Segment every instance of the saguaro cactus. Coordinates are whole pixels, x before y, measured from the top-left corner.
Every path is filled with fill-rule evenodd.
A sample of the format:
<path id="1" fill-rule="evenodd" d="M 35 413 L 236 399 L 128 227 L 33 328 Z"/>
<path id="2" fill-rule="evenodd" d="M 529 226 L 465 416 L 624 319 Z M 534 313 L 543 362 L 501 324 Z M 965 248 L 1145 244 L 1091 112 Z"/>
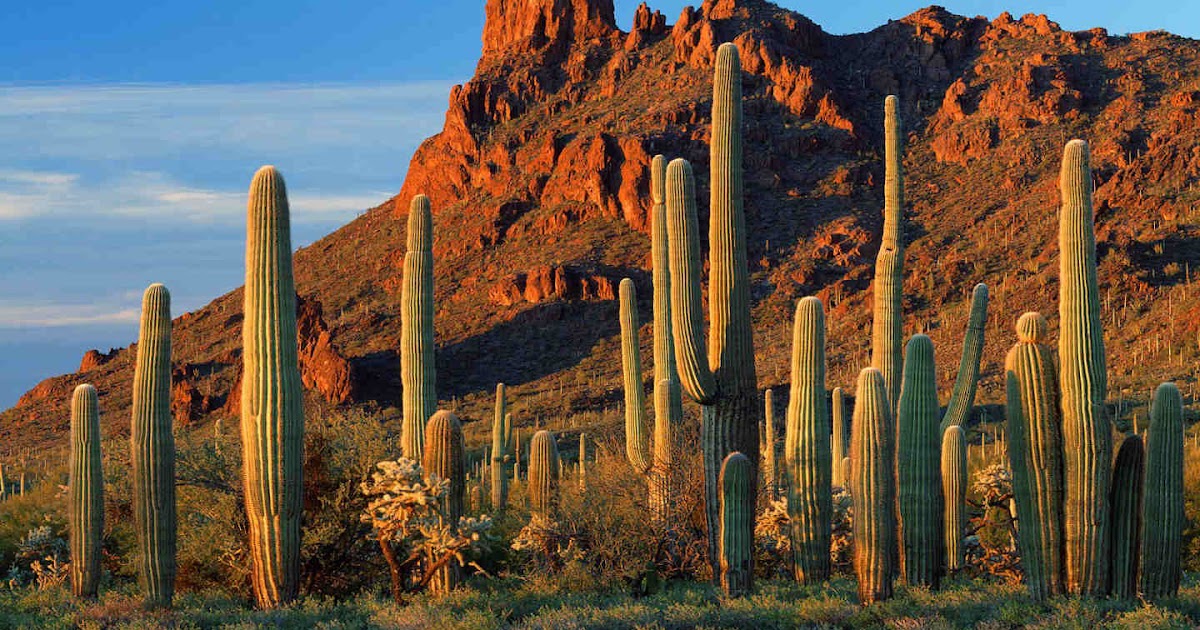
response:
<path id="1" fill-rule="evenodd" d="M 823 307 L 819 299 L 809 296 L 798 301 L 794 319 L 790 393 L 785 440 L 785 450 L 788 475 L 788 507 L 793 553 L 793 572 L 797 581 L 813 584 L 827 580 L 830 572 L 830 557 L 832 506 L 830 489 L 831 465 L 829 416 L 826 399 L 825 321 Z"/>
<path id="2" fill-rule="evenodd" d="M 974 287 L 967 329 L 965 336 L 959 367 L 949 403 L 941 423 L 941 431 L 952 425 L 962 426 L 968 419 L 973 406 L 979 377 L 980 363 L 984 346 L 984 335 L 986 327 L 989 296 L 988 287 L 981 282 Z"/>
<path id="3" fill-rule="evenodd" d="M 133 510 L 139 549 L 137 561 L 147 603 L 152 606 L 170 606 L 173 597 L 176 568 L 176 525 L 175 450 L 170 402 L 171 378 L 171 334 L 170 295 L 163 284 L 152 284 L 146 290 L 143 298 L 137 356 L 132 388 L 131 459 L 133 490 Z"/>
<path id="4" fill-rule="evenodd" d="M 432 219 L 430 201 L 425 195 L 416 195 L 411 202 L 407 225 L 407 249 L 404 257 L 401 296 L 401 345 L 400 349 L 403 417 L 401 429 L 402 454 L 415 461 L 423 452 L 423 430 L 430 416 L 435 412 L 437 404 L 434 357 L 434 302 L 432 237 Z"/>
<path id="5" fill-rule="evenodd" d="M 435 476 L 449 481 L 449 490 L 444 503 L 440 508 L 442 516 L 453 530 L 463 513 L 465 490 L 465 457 L 461 424 L 456 415 L 449 411 L 439 410 L 430 417 L 425 429 L 424 450 L 422 464 L 425 474 L 430 477 Z M 458 581 L 458 571 L 456 566 L 447 566 L 440 569 L 431 582 L 431 589 L 436 593 L 446 593 L 453 589 Z"/>
<path id="6" fill-rule="evenodd" d="M 860 601 L 865 604 L 887 599 L 892 596 L 893 559 L 897 540 L 894 523 L 895 512 L 893 427 L 890 405 L 882 375 L 877 368 L 866 368 L 860 372 L 857 384 L 851 443 L 851 493 L 856 508 L 852 524 L 854 542 L 854 563 Z"/>
<path id="7" fill-rule="evenodd" d="M 653 205 L 651 211 L 651 241 L 653 297 L 653 342 L 655 414 L 650 500 L 652 512 L 665 520 L 669 519 L 672 503 L 673 470 L 671 453 L 674 427 L 682 421 L 682 398 L 677 371 L 672 329 L 668 226 L 666 199 L 666 176 L 667 160 L 661 155 L 656 155 L 651 162 L 651 189 Z"/>
<path id="8" fill-rule="evenodd" d="M 903 141 L 897 96 L 890 95 L 885 98 L 885 172 L 884 223 L 882 241 L 876 261 L 873 289 L 874 310 L 871 339 L 871 365 L 880 371 L 887 391 L 891 412 L 895 413 L 901 383 L 902 361 L 902 303 L 904 247 L 903 228 L 904 199 L 902 162 L 903 154 Z"/>
<path id="9" fill-rule="evenodd" d="M 80 598 L 96 597 L 101 571 L 101 539 L 103 528 L 103 476 L 100 443 L 100 414 L 97 392 L 91 384 L 83 384 L 74 389 L 71 406 L 71 439 L 68 510 L 71 584 L 73 594 Z"/>
<path id="10" fill-rule="evenodd" d="M 577 471 L 578 479 L 578 488 L 581 493 L 587 492 L 587 469 L 586 465 L 587 455 L 587 433 L 581 432 L 579 438 L 579 446 L 578 467 Z"/>
<path id="11" fill-rule="evenodd" d="M 552 515 L 557 504 L 557 489 L 559 468 L 557 447 L 554 435 L 545 429 L 534 434 L 530 444 L 528 479 L 528 493 L 531 512 L 548 516 Z"/>
<path id="12" fill-rule="evenodd" d="M 897 471 L 898 499 L 902 547 L 900 551 L 901 574 L 908 584 L 937 588 L 942 567 L 943 535 L 943 502 L 939 452 L 940 442 L 934 349 L 929 337 L 919 334 L 913 336 L 907 344 L 898 415 L 898 459 Z"/>
<path id="13" fill-rule="evenodd" d="M 1065 147 L 1060 176 L 1062 204 L 1060 219 L 1060 332 L 1059 345 L 1061 404 L 1066 479 L 1064 511 L 1066 552 L 1066 586 L 1069 593 L 1101 596 L 1106 593 L 1108 573 L 1108 535 L 1110 463 L 1112 459 L 1111 427 L 1103 406 L 1106 395 L 1106 372 L 1096 271 L 1092 200 L 1092 183 L 1087 142 L 1072 139 Z"/>
<path id="14" fill-rule="evenodd" d="M 966 533 L 967 449 L 964 432 L 960 426 L 952 425 L 943 432 L 941 452 L 941 475 L 945 509 L 944 514 L 944 556 L 948 570 L 957 570 L 964 566 L 964 546 L 963 541 Z"/>
<path id="15" fill-rule="evenodd" d="M 715 64 L 710 170 L 709 290 L 708 297 L 710 326 L 707 346 L 704 340 L 700 277 L 699 241 L 691 166 L 684 160 L 673 160 L 667 168 L 667 197 L 673 333 L 677 366 L 683 390 L 701 405 L 701 445 L 704 460 L 706 513 L 709 537 L 709 555 L 714 575 L 718 575 L 719 469 L 727 454 L 738 450 L 749 457 L 753 469 L 758 463 L 758 401 L 751 324 L 745 225 L 742 205 L 741 70 L 736 46 L 727 42 L 718 48 Z M 756 502 L 756 490 L 746 500 L 752 505 Z"/>
<path id="16" fill-rule="evenodd" d="M 1150 426 L 1147 431 L 1142 521 L 1145 525 L 1141 546 L 1142 562 L 1140 584 L 1142 596 L 1151 599 L 1176 596 L 1181 577 L 1181 549 L 1184 518 L 1183 477 L 1183 432 L 1182 399 L 1179 391 L 1173 383 L 1163 383 L 1156 390 L 1151 410 Z"/>
<path id="17" fill-rule="evenodd" d="M 845 405 L 843 392 L 840 387 L 836 387 L 832 390 L 831 399 L 832 431 L 831 446 L 832 450 L 831 461 L 833 462 L 832 485 L 846 487 L 850 481 L 839 463 L 846 457 L 848 451 L 849 434 L 845 420 Z"/>
<path id="18" fill-rule="evenodd" d="M 298 593 L 302 504 L 303 408 L 301 381 L 297 361 L 296 303 L 292 269 L 289 210 L 284 179 L 272 166 L 263 166 L 255 175 L 250 188 L 248 207 L 246 268 L 244 295 L 243 352 L 244 367 L 241 391 L 241 424 L 245 505 L 249 526 L 249 554 L 252 560 L 251 578 L 258 606 L 269 609 L 294 600 Z"/>
<path id="19" fill-rule="evenodd" d="M 496 392 L 495 412 L 492 431 L 491 468 L 490 472 L 491 492 L 491 502 L 494 510 L 503 510 L 507 504 L 508 490 L 508 482 L 507 465 L 511 461 L 512 439 L 512 428 L 510 419 L 506 411 L 506 386 L 502 383 L 497 383 Z"/>
<path id="20" fill-rule="evenodd" d="M 1028 588 L 1035 600 L 1063 592 L 1064 554 L 1063 498 L 1064 492 L 1063 443 L 1060 431 L 1057 380 L 1052 350 L 1044 343 L 1048 340 L 1048 325 L 1042 314 L 1032 312 L 1021 315 L 1016 326 L 1018 341 L 1005 358 L 1009 452 L 1014 479 L 1014 491 L 1018 514 L 1022 563 Z"/>
<path id="21" fill-rule="evenodd" d="M 1112 594 L 1125 599 L 1134 598 L 1137 590 L 1138 555 L 1140 551 L 1142 486 L 1143 482 L 1143 445 L 1140 437 L 1132 435 L 1125 438 L 1119 449 L 1114 466 L 1111 500 L 1112 513 L 1111 530 L 1111 546 L 1112 554 L 1110 583 Z"/>
<path id="22" fill-rule="evenodd" d="M 764 417 L 761 432 L 762 468 L 762 477 L 769 496 L 773 501 L 778 495 L 779 484 L 778 479 L 779 473 L 776 461 L 776 427 L 773 396 L 773 390 L 767 389 L 764 393 Z"/>
<path id="23" fill-rule="evenodd" d="M 753 585 L 753 566 L 752 559 L 753 537 L 745 534 L 753 531 L 754 503 L 747 500 L 747 496 L 755 492 L 752 462 L 740 452 L 733 452 L 726 457 L 722 465 L 720 477 L 720 534 L 719 557 L 721 586 L 728 597 L 739 597 L 749 593 Z"/>

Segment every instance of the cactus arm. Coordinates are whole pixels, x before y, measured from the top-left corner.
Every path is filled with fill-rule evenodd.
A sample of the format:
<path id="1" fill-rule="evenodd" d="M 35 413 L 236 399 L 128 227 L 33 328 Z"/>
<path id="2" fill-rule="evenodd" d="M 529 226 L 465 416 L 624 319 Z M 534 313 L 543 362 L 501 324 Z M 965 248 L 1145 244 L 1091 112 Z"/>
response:
<path id="1" fill-rule="evenodd" d="M 981 283 L 976 285 L 973 291 L 967 330 L 965 336 L 959 368 L 946 411 L 941 423 L 942 430 L 952 425 L 962 426 L 969 418 L 974 402 L 979 378 L 980 366 L 984 344 L 989 296 L 988 287 Z"/>
<path id="2" fill-rule="evenodd" d="M 432 236 L 432 216 L 429 198 L 424 195 L 416 195 L 411 202 L 407 225 L 407 249 L 405 254 L 401 295 L 401 349 L 402 409 L 403 413 L 401 443 L 403 455 L 415 460 L 421 457 L 425 424 L 437 408 L 434 357 L 434 304 Z"/>
<path id="3" fill-rule="evenodd" d="M 642 377 L 638 329 L 639 325 L 636 291 L 632 279 L 626 278 L 619 283 L 619 303 L 625 414 L 625 432 L 626 456 L 637 474 L 644 474 L 650 469 L 652 462 L 649 450 L 649 438 L 645 413 L 644 390 Z"/>
<path id="4" fill-rule="evenodd" d="M 941 455 L 941 472 L 945 505 L 944 519 L 945 551 L 944 556 L 948 570 L 957 570 L 965 566 L 964 547 L 967 519 L 966 514 L 967 460 L 965 434 L 960 426 L 952 425 L 943 433 Z"/>
<path id="5" fill-rule="evenodd" d="M 130 459 L 133 487 L 133 511 L 139 551 L 137 559 L 140 581 L 145 592 L 146 603 L 152 607 L 170 606 L 173 598 L 176 569 L 176 529 L 175 450 L 170 402 L 171 382 L 171 333 L 170 294 L 162 284 L 152 284 L 146 290 L 143 297 L 137 355 L 132 387 L 131 451 Z"/>
<path id="6" fill-rule="evenodd" d="M 699 236 L 695 203 L 695 188 L 691 165 L 684 159 L 674 159 L 669 165 L 667 171 L 667 213 L 668 221 L 672 335 L 675 350 L 676 364 L 682 390 L 702 405 L 711 405 L 717 395 L 717 384 L 709 365 L 703 333 L 703 317 L 700 278 L 701 269 L 699 249 Z"/>

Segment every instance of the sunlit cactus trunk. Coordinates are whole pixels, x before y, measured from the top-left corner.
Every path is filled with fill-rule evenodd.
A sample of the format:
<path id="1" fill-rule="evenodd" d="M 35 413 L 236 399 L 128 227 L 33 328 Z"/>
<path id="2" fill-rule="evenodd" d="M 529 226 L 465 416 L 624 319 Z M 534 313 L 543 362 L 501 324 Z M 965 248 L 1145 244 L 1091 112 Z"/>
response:
<path id="1" fill-rule="evenodd" d="M 963 426 L 967 421 L 973 408 L 979 377 L 981 357 L 985 343 L 984 336 L 986 327 L 989 296 L 988 287 L 981 283 L 976 285 L 973 291 L 967 330 L 964 337 L 963 349 L 957 374 L 950 400 L 940 426 L 942 431 L 952 425 Z"/>
<path id="2" fill-rule="evenodd" d="M 1144 526 L 1141 548 L 1142 558 L 1140 589 L 1143 598 L 1154 599 L 1177 596 L 1181 577 L 1182 534 L 1184 525 L 1183 460 L 1183 402 L 1178 388 L 1172 383 L 1163 383 L 1157 388 L 1152 405 L 1150 423 L 1146 436 L 1145 471 L 1142 514 Z"/>
<path id="3" fill-rule="evenodd" d="M 778 479 L 780 474 L 776 459 L 776 431 L 775 408 L 773 397 L 773 390 L 767 389 L 764 393 L 764 414 L 762 424 L 760 428 L 760 450 L 762 455 L 761 476 L 770 501 L 778 498 L 779 484 Z"/>
<path id="4" fill-rule="evenodd" d="M 508 477 L 507 466 L 512 460 L 512 431 L 511 420 L 508 416 L 506 408 L 506 387 L 502 382 L 496 385 L 495 411 L 492 429 L 492 441 L 490 471 L 491 497 L 492 510 L 504 510 L 507 504 L 508 494 Z"/>
<path id="5" fill-rule="evenodd" d="M 709 279 L 709 336 L 705 344 L 700 283 L 701 270 L 693 178 L 690 164 L 677 158 L 668 165 L 667 193 L 672 325 L 676 359 L 682 389 L 701 405 L 701 443 L 705 475 L 705 501 L 709 540 L 709 556 L 714 576 L 718 575 L 719 472 L 726 455 L 737 450 L 749 458 L 755 478 L 758 461 L 758 419 L 761 409 L 758 399 L 751 325 L 745 222 L 742 205 L 741 70 L 736 46 L 727 42 L 718 48 L 715 62 L 710 171 Z M 754 490 L 746 500 L 754 506 L 757 494 Z"/>
<path id="6" fill-rule="evenodd" d="M 806 297 L 798 301 L 795 312 L 791 368 L 791 386 L 785 440 L 785 449 L 788 479 L 788 510 L 793 558 L 793 573 L 797 581 L 809 584 L 821 583 L 829 578 L 832 512 L 830 432 L 826 393 L 825 319 L 822 304 L 816 297 Z"/>
<path id="7" fill-rule="evenodd" d="M 904 244 L 903 231 L 904 198 L 902 161 L 903 157 L 903 140 L 897 96 L 890 95 L 885 98 L 885 180 L 883 237 L 876 261 L 873 289 L 874 310 L 871 339 L 871 365 L 880 371 L 887 391 L 891 412 L 895 413 L 901 384 L 902 362 L 902 304 Z"/>
<path id="8" fill-rule="evenodd" d="M 1008 449 L 1013 477 L 1014 494 L 1020 526 L 1018 532 L 1026 584 L 1032 597 L 1038 600 L 1064 592 L 1064 545 L 1063 500 L 1064 493 L 1063 444 L 1059 421 L 1058 380 L 1052 351 L 1048 346 L 1048 324 L 1042 315 L 1032 312 L 1023 314 L 1017 324 L 1018 341 L 1009 352 L 1005 361 L 1007 399 L 1006 410 L 1009 441 Z"/>
<path id="9" fill-rule="evenodd" d="M 877 368 L 866 368 L 860 372 L 857 383 L 851 445 L 851 492 L 854 502 L 852 525 L 854 544 L 854 567 L 857 578 L 859 599 L 865 604 L 888 599 L 892 596 L 893 561 L 897 539 L 894 520 L 895 510 L 893 427 L 890 405 L 882 376 Z"/>
<path id="10" fill-rule="evenodd" d="M 171 381 L 171 335 L 170 294 L 162 284 L 153 284 L 144 292 L 136 363 L 132 387 L 131 462 L 133 493 L 133 510 L 139 550 L 137 558 L 140 577 L 148 606 L 170 606 L 173 598 L 176 569 L 176 526 L 175 449 L 170 401 Z"/>
<path id="11" fill-rule="evenodd" d="M 442 517 L 452 530 L 456 529 L 459 519 L 463 515 L 465 490 L 465 456 L 461 424 L 456 415 L 449 411 L 441 410 L 433 414 L 426 425 L 422 466 L 427 477 L 435 477 L 450 481 L 445 501 L 439 508 Z M 431 589 L 436 593 L 445 594 L 457 585 L 459 573 L 456 566 L 449 565 L 439 569 L 431 583 Z"/>
<path id="12" fill-rule="evenodd" d="M 272 166 L 264 166 L 256 173 L 249 192 L 243 336 L 244 371 L 241 393 L 241 426 L 243 457 L 244 497 L 249 527 L 249 553 L 251 560 L 251 579 L 258 606 L 271 609 L 296 599 L 299 586 L 304 420 L 302 389 L 297 358 L 296 307 L 293 276 L 288 199 L 283 178 Z"/>
<path id="13" fill-rule="evenodd" d="M 938 588 L 942 569 L 943 533 L 943 502 L 939 452 L 940 442 L 935 358 L 932 341 L 925 334 L 913 335 L 907 345 L 897 421 L 898 431 L 897 487 L 901 534 L 900 573 L 907 584 Z"/>
<path id="14" fill-rule="evenodd" d="M 1093 227 L 1092 184 L 1088 144 L 1081 140 L 1071 140 L 1064 150 L 1060 178 L 1062 203 L 1059 236 L 1060 258 L 1060 324 L 1059 355 L 1065 486 L 1064 519 L 1066 558 L 1066 590 L 1073 594 L 1101 596 L 1107 593 L 1109 493 L 1112 452 L 1111 428 L 1104 406 L 1106 394 L 1106 371 L 1096 271 L 1096 247 Z"/>
<path id="15" fill-rule="evenodd" d="M 104 506 L 99 402 L 95 388 L 88 383 L 74 388 L 71 405 L 71 442 L 68 489 L 68 512 L 71 589 L 76 598 L 92 598 L 96 596 L 101 573 L 103 518 Z"/>
<path id="16" fill-rule="evenodd" d="M 423 451 L 424 426 L 437 407 L 434 356 L 434 287 L 432 241 L 432 216 L 429 198 L 424 195 L 417 195 L 412 199 L 407 224 L 407 249 L 404 257 L 401 296 L 401 331 L 400 350 L 402 393 L 402 413 L 401 442 L 403 456 L 419 460 Z"/>
<path id="17" fill-rule="evenodd" d="M 833 464 L 832 477 L 832 485 L 843 487 L 848 486 L 849 478 L 841 464 L 848 454 L 849 433 L 845 420 L 845 404 L 843 390 L 839 387 L 835 387 L 831 394 L 831 406 L 832 428 L 831 447 L 832 451 L 831 460 Z"/>
<path id="18" fill-rule="evenodd" d="M 965 567 L 964 544 L 967 523 L 966 506 L 967 480 L 967 449 L 964 432 L 960 426 L 955 425 L 947 428 L 942 437 L 941 456 L 941 474 L 945 509 L 944 514 L 944 554 L 947 570 L 957 570 Z"/>
<path id="19" fill-rule="evenodd" d="M 530 509 L 533 513 L 552 517 L 556 510 L 558 501 L 557 495 L 559 466 L 558 461 L 558 451 L 554 434 L 542 429 L 534 435 L 530 442 L 528 481 L 528 493 Z"/>
<path id="20" fill-rule="evenodd" d="M 1134 434 L 1125 438 L 1118 451 L 1114 466 L 1110 504 L 1112 508 L 1111 523 L 1111 547 L 1112 553 L 1110 587 L 1113 595 L 1123 599 L 1130 599 L 1136 596 L 1142 523 L 1143 462 L 1144 458 L 1142 439 Z"/>
<path id="21" fill-rule="evenodd" d="M 720 476 L 719 514 L 720 518 L 719 541 L 720 584 L 725 594 L 730 597 L 738 597 L 748 594 L 753 586 L 753 566 L 752 562 L 753 542 L 754 503 L 747 501 L 747 496 L 755 492 L 752 462 L 738 451 L 728 455 L 722 465 Z"/>

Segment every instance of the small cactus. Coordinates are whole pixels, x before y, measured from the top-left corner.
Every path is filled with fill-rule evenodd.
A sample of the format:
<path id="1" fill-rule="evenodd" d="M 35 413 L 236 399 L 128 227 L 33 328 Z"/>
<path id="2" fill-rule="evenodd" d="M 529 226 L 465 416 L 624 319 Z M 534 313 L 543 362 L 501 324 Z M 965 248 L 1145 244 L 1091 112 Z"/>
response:
<path id="1" fill-rule="evenodd" d="M 1121 444 L 1115 461 L 1110 503 L 1112 508 L 1111 533 L 1111 547 L 1112 553 L 1110 582 L 1112 594 L 1123 599 L 1132 599 L 1137 591 L 1138 555 L 1140 551 L 1141 521 L 1141 505 L 1143 486 L 1143 443 L 1139 436 L 1128 436 Z"/>
<path id="2" fill-rule="evenodd" d="M 897 540 L 894 519 L 895 503 L 893 449 L 894 432 L 889 401 L 881 372 L 875 368 L 866 368 L 860 372 L 857 383 L 851 445 L 851 493 L 856 508 L 852 521 L 854 543 L 854 565 L 860 602 L 866 604 L 889 599 L 892 595 L 893 560 Z"/>
<path id="3" fill-rule="evenodd" d="M 442 517 L 452 530 L 456 528 L 464 509 L 465 485 L 465 456 L 461 424 L 456 415 L 449 411 L 439 410 L 432 415 L 425 428 L 424 449 L 422 464 L 425 474 L 430 478 L 435 477 L 449 481 L 449 488 L 444 503 L 440 508 Z M 453 590 L 458 581 L 457 567 L 447 566 L 440 569 L 431 582 L 431 589 L 436 593 L 443 594 Z"/>
<path id="4" fill-rule="evenodd" d="M 809 584 L 821 583 L 829 578 L 832 515 L 833 511 L 830 489 L 831 466 L 829 417 L 826 399 L 825 321 L 822 303 L 817 298 L 809 296 L 798 301 L 795 312 L 791 369 L 791 386 L 785 442 L 785 450 L 788 475 L 788 508 L 793 554 L 793 570 L 796 581 Z"/>
<path id="5" fill-rule="evenodd" d="M 528 494 L 531 511 L 535 513 L 550 516 L 554 513 L 557 503 L 557 491 L 559 467 L 557 447 L 554 434 L 546 430 L 539 430 L 533 437 L 530 443 L 528 482 Z"/>
<path id="6" fill-rule="evenodd" d="M 96 597 L 101 571 L 101 538 L 103 530 L 104 503 L 101 452 L 100 414 L 97 392 L 91 384 L 83 384 L 74 389 L 71 405 L 71 439 L 68 514 L 70 558 L 70 575 L 73 594 L 79 598 L 92 598 Z"/>
<path id="7" fill-rule="evenodd" d="M 492 442 L 490 467 L 491 499 L 493 509 L 502 510 L 506 508 L 508 495 L 508 479 L 506 467 L 511 460 L 512 440 L 512 430 L 511 421 L 506 410 L 506 386 L 502 383 L 498 383 L 496 387 L 496 394 L 495 411 L 492 430 Z"/>
<path id="8" fill-rule="evenodd" d="M 897 96 L 890 95 L 885 98 L 885 180 L 883 237 L 876 261 L 873 289 L 874 309 L 871 338 L 871 365 L 880 371 L 888 394 L 890 411 L 894 414 L 898 400 L 902 368 L 902 307 L 904 246 L 903 227 L 904 199 L 902 161 L 904 149 Z"/>
<path id="9" fill-rule="evenodd" d="M 173 598 L 176 569 L 176 526 L 175 449 L 170 401 L 171 381 L 171 335 L 170 294 L 162 284 L 152 284 L 144 292 L 136 363 L 132 387 L 131 462 L 133 487 L 133 510 L 139 548 L 138 563 L 140 578 L 150 607 L 170 606 Z"/>
<path id="10" fill-rule="evenodd" d="M 252 562 L 251 580 L 258 606 L 272 609 L 295 599 L 299 589 L 304 411 L 297 355 L 296 311 L 288 201 L 283 178 L 273 167 L 263 166 L 255 175 L 249 193 L 243 333 L 243 378 L 241 390 L 241 424 L 245 507 L 249 525 L 249 552 Z"/>
<path id="11" fill-rule="evenodd" d="M 945 509 L 944 514 L 944 554 L 947 570 L 957 570 L 965 567 L 964 546 L 963 542 L 966 534 L 967 517 L 966 513 L 967 471 L 967 447 L 963 430 L 960 426 L 952 425 L 943 433 L 941 452 L 941 474 Z"/>
<path id="12" fill-rule="evenodd" d="M 943 502 L 939 455 L 940 443 L 935 359 L 932 341 L 925 334 L 913 335 L 907 344 L 897 420 L 898 428 L 897 486 L 901 536 L 900 563 L 901 575 L 908 584 L 937 588 L 942 568 L 943 534 Z"/>
<path id="13" fill-rule="evenodd" d="M 577 472 L 578 476 L 578 487 L 581 494 L 587 492 L 587 468 L 586 464 L 587 454 L 587 434 L 581 431 L 579 439 L 579 445 L 578 468 Z"/>
<path id="14" fill-rule="evenodd" d="M 403 263 L 403 276 L 401 292 L 401 332 L 400 349 L 403 417 L 401 428 L 402 454 L 416 461 L 422 454 L 424 429 L 437 404 L 434 358 L 434 302 L 432 237 L 432 217 L 429 198 L 424 195 L 417 195 L 412 199 L 407 224 L 407 248 Z"/>
<path id="15" fill-rule="evenodd" d="M 760 449 L 762 453 L 762 476 L 769 496 L 773 501 L 778 495 L 779 486 L 778 479 L 779 474 L 776 459 L 776 427 L 773 396 L 773 390 L 768 388 L 764 393 L 764 414 L 763 423 L 760 429 L 761 440 Z"/>
<path id="16" fill-rule="evenodd" d="M 733 452 L 726 457 L 721 467 L 720 482 L 721 490 L 719 508 L 720 519 L 719 548 L 720 584 L 727 597 L 739 597 L 749 593 L 753 584 L 753 537 L 745 534 L 753 531 L 754 504 L 746 499 L 754 492 L 754 481 L 751 460 L 739 452 Z"/>
<path id="17" fill-rule="evenodd" d="M 963 349 L 957 374 L 950 401 L 942 420 L 940 428 L 943 432 L 948 426 L 955 425 L 961 426 L 965 424 L 970 415 L 973 406 L 979 378 L 980 363 L 984 346 L 984 335 L 986 327 L 989 296 L 988 287 L 981 283 L 976 285 L 973 291 L 967 330 L 964 339 Z"/>
<path id="18" fill-rule="evenodd" d="M 1140 583 L 1142 597 L 1153 599 L 1177 596 L 1181 577 L 1182 533 L 1184 524 L 1183 464 L 1183 406 L 1181 394 L 1173 383 L 1162 383 L 1156 390 L 1150 413 L 1150 425 L 1146 432 L 1146 444 L 1142 520 L 1145 525 L 1141 545 L 1142 561 Z"/>
<path id="19" fill-rule="evenodd" d="M 840 464 L 845 459 L 848 452 L 849 434 L 845 420 L 845 404 L 843 391 L 840 387 L 836 387 L 832 390 L 831 399 L 832 430 L 831 447 L 832 451 L 831 460 L 834 464 L 832 474 L 832 482 L 833 486 L 847 487 L 849 483 L 849 478 L 845 470 Z"/>

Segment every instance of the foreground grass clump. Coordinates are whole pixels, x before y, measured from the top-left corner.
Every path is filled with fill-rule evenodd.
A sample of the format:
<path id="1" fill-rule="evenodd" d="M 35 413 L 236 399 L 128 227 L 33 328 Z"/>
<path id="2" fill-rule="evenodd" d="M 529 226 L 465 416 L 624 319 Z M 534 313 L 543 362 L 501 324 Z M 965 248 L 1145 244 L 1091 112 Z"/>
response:
<path id="1" fill-rule="evenodd" d="M 473 580 L 447 597 L 420 595 L 405 607 L 395 607 L 383 593 L 364 594 L 343 601 L 313 596 L 274 611 L 251 610 L 248 601 L 213 593 L 187 593 L 178 597 L 175 610 L 146 612 L 133 588 L 106 592 L 98 601 L 82 604 L 71 599 L 65 589 L 42 591 L 26 589 L 0 592 L 0 628 L 91 628 L 108 627 L 153 628 L 271 627 L 488 629 L 493 628 L 784 628 L 807 627 L 848 628 L 1190 628 L 1200 624 L 1200 583 L 1190 575 L 1178 597 L 1153 606 L 1123 601 L 1055 598 L 1035 603 L 1020 585 L 988 584 L 950 579 L 939 593 L 919 588 L 899 588 L 894 599 L 868 607 L 856 604 L 854 582 L 840 577 L 826 586 L 808 587 L 781 581 L 760 581 L 753 596 L 728 600 L 712 585 L 690 582 L 673 583 L 654 595 L 635 599 L 616 586 L 581 590 L 564 578 Z"/>

